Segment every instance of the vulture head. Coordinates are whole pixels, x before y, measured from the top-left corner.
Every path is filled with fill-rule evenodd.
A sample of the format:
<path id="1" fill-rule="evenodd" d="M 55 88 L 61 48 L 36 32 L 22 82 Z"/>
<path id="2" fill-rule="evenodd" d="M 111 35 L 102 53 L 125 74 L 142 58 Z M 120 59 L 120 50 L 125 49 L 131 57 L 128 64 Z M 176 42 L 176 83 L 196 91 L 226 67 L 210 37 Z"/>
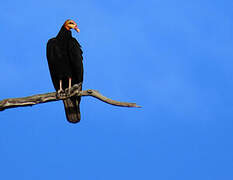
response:
<path id="1" fill-rule="evenodd" d="M 63 26 L 68 30 L 73 29 L 77 31 L 79 34 L 80 30 L 78 28 L 77 24 L 72 20 L 68 19 L 70 20 L 66 20 Z"/>

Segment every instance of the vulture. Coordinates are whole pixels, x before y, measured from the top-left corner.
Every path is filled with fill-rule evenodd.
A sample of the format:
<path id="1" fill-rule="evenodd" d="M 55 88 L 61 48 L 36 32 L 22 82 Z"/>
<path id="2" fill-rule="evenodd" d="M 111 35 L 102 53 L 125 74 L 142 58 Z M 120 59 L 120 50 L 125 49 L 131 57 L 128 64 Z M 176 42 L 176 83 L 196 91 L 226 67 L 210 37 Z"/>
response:
<path id="1" fill-rule="evenodd" d="M 49 40 L 47 44 L 47 48 L 46 52 L 49 69 L 53 85 L 58 94 L 64 93 L 64 90 L 68 88 L 70 89 L 74 84 L 83 83 L 83 58 L 82 54 L 83 54 L 81 47 L 79 43 L 76 39 L 72 37 L 71 29 L 73 29 L 80 33 L 80 31 L 76 23 L 72 20 L 68 19 L 65 22 L 58 33 L 57 36 Z M 65 111 L 66 117 L 69 122 L 73 123 L 77 123 L 81 120 L 80 109 L 80 105 L 81 97 L 70 97 L 70 98 L 63 100 Z M 80 91 L 83 88 L 81 87 Z"/>

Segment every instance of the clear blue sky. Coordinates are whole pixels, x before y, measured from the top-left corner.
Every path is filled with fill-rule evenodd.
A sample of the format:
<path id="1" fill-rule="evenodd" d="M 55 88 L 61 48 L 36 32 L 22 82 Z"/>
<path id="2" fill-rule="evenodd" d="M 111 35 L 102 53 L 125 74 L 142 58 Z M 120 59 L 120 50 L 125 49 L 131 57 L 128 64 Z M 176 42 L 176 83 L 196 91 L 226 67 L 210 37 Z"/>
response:
<path id="1" fill-rule="evenodd" d="M 144 179 L 149 180 L 233 180 L 233 174 L 233 27 L 233 1 L 188 0 L 105 1 L 96 1 L 92 0 L 78 1 L 67 0 L 13 1 L 1 1 L 0 14 L 1 27 L 0 32 L 0 74 L 1 78 L 0 99 L 25 96 L 53 91 L 46 59 L 46 43 L 50 38 L 55 36 L 66 19 L 70 18 L 77 22 L 81 30 L 80 35 L 73 31 L 73 36 L 77 38 L 83 47 L 85 72 L 84 89 L 97 89 L 105 95 L 117 100 L 137 102 L 143 109 L 134 109 L 114 107 L 88 97 L 82 99 L 81 105 L 82 121 L 78 124 L 70 124 L 66 121 L 62 102 L 48 103 L 31 107 L 12 109 L 0 113 L 0 179 L 5 180 L 17 179 L 22 180 L 44 180 L 48 179 L 65 180 L 140 180 Z"/>

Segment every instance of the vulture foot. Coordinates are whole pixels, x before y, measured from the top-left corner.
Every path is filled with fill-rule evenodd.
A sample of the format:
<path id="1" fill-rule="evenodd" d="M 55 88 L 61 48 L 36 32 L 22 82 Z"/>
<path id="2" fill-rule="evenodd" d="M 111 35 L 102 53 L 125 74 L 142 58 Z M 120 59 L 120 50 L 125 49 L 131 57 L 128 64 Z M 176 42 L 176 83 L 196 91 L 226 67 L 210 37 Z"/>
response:
<path id="1" fill-rule="evenodd" d="M 59 89 L 61 90 L 58 90 L 56 96 L 59 98 L 66 97 L 66 94 L 63 89 Z"/>

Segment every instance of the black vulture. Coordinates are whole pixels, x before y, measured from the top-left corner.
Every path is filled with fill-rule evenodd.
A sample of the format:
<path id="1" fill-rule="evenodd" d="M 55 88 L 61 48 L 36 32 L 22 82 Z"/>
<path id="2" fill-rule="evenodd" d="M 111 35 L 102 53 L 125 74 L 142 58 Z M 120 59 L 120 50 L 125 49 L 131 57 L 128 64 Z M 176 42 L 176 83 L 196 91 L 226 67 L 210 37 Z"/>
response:
<path id="1" fill-rule="evenodd" d="M 66 20 L 56 37 L 49 40 L 47 44 L 47 59 L 51 77 L 54 87 L 58 93 L 64 93 L 65 88 L 71 88 L 74 84 L 83 83 L 83 58 L 82 54 L 83 54 L 81 47 L 79 43 L 76 39 L 72 37 L 71 28 L 79 32 L 80 32 L 76 23 L 72 20 Z M 80 112 L 80 105 L 81 97 L 72 97 L 67 99 L 63 100 L 66 116 L 68 121 L 72 123 L 76 123 L 80 121 L 81 117 Z"/>

